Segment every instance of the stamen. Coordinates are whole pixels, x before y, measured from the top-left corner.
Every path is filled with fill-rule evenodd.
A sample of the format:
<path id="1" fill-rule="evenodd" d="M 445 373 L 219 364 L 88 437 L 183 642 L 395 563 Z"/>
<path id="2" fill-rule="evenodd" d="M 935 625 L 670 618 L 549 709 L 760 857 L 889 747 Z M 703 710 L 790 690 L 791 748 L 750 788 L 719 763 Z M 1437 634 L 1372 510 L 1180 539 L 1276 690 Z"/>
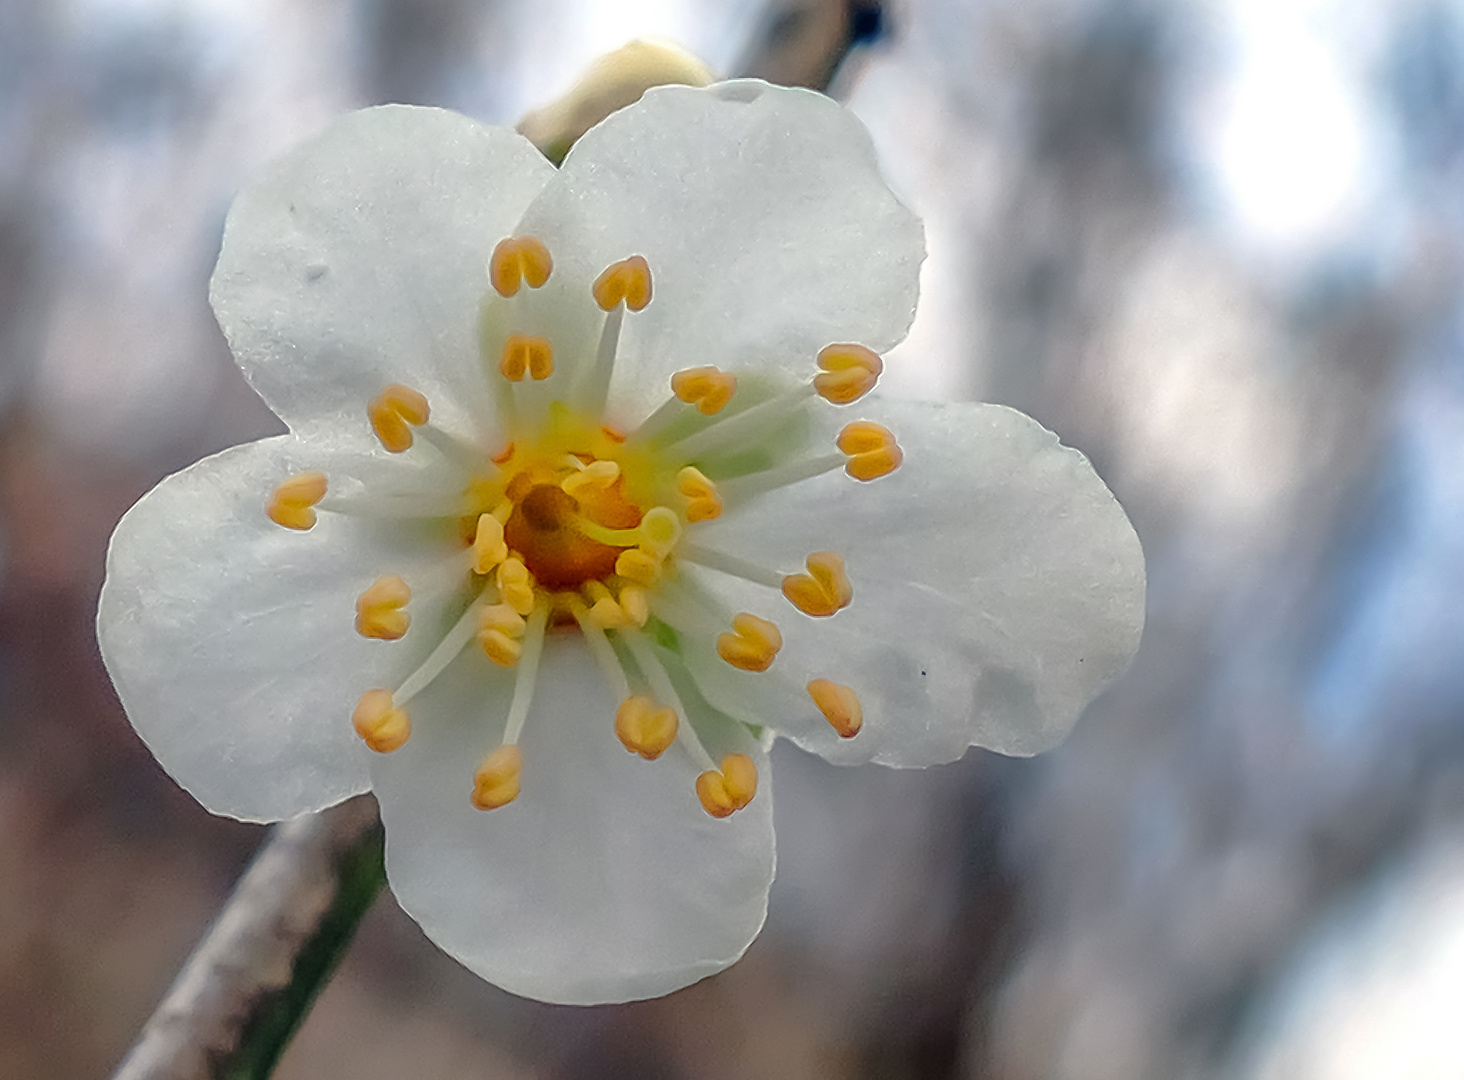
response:
<path id="1" fill-rule="evenodd" d="M 634 255 L 608 267 L 592 284 L 592 295 L 601 309 L 608 312 L 623 302 L 629 310 L 638 312 L 646 307 L 651 298 L 651 274 L 647 261 L 641 255 Z"/>
<path id="2" fill-rule="evenodd" d="M 522 766 L 522 755 L 516 745 L 503 745 L 485 757 L 474 775 L 474 785 L 471 801 L 475 808 L 485 811 L 500 808 L 514 801 L 520 793 Z"/>
<path id="3" fill-rule="evenodd" d="M 524 637 L 522 654 L 517 666 L 514 692 L 508 716 L 505 725 L 504 744 L 513 745 L 517 743 L 527 718 L 535 687 L 539 662 L 542 654 L 548 613 L 548 606 L 540 604 L 534 608 L 528 619 Z"/>
<path id="4" fill-rule="evenodd" d="M 356 630 L 361 636 L 383 640 L 397 640 L 404 636 L 410 624 L 410 615 L 402 610 L 411 599 L 411 590 L 405 581 L 397 575 L 381 576 L 357 598 L 356 605 Z"/>
<path id="5" fill-rule="evenodd" d="M 500 360 L 499 369 L 502 376 L 512 382 L 521 381 L 527 372 L 534 380 L 543 380 L 553 373 L 553 350 L 549 341 L 541 336 L 528 336 L 513 332 L 505 341 Z"/>
<path id="6" fill-rule="evenodd" d="M 676 372 L 671 379 L 671 388 L 676 398 L 683 402 L 696 405 L 698 411 L 705 415 L 718 414 L 730 400 L 736 390 L 737 378 L 735 374 L 723 372 L 713 366 L 704 366 Z"/>
<path id="7" fill-rule="evenodd" d="M 430 415 L 427 399 L 419 392 L 399 384 L 390 384 L 368 406 L 368 418 L 375 434 L 385 449 L 392 453 L 401 453 L 412 447 L 414 440 L 412 427 L 426 424 Z"/>
<path id="8" fill-rule="evenodd" d="M 654 585 L 660 579 L 662 560 L 638 548 L 631 548 L 620 553 L 616 560 L 615 567 L 616 574 L 644 586 Z"/>
<path id="9" fill-rule="evenodd" d="M 589 413 L 599 412 L 603 408 L 611 380 L 618 349 L 618 343 L 626 308 L 617 304 L 608 311 L 602 330 L 595 357 L 591 365 L 581 370 L 577 378 L 573 396 L 580 408 Z"/>
<path id="10" fill-rule="evenodd" d="M 406 711 L 395 704 L 391 691 L 380 688 L 369 690 L 362 695 L 352 715 L 353 728 L 370 749 L 379 753 L 389 753 L 398 749 L 408 741 L 411 729 L 410 719 Z"/>
<path id="11" fill-rule="evenodd" d="M 806 614 L 816 617 L 828 617 L 848 606 L 853 596 L 852 585 L 845 573 L 843 559 L 835 552 L 815 552 L 806 558 L 807 573 L 790 575 L 784 578 L 781 584 L 781 592 L 793 605 Z"/>
<path id="12" fill-rule="evenodd" d="M 836 441 L 839 449 L 850 456 L 845 471 L 857 480 L 868 481 L 882 477 L 894 471 L 902 462 L 903 454 L 890 431 L 881 425 L 868 421 L 857 421 L 845 426 Z"/>
<path id="13" fill-rule="evenodd" d="M 757 770 L 751 758 L 744 754 L 734 753 L 724 756 L 719 770 L 709 770 L 701 774 L 696 781 L 697 795 L 707 813 L 716 818 L 725 818 L 748 805 L 755 795 L 757 784 Z"/>
<path id="14" fill-rule="evenodd" d="M 474 601 L 416 670 L 403 681 L 393 695 L 397 707 L 403 707 L 417 694 L 427 687 L 458 655 L 474 634 L 480 605 L 478 601 Z"/>
<path id="15" fill-rule="evenodd" d="M 462 517 L 478 512 L 481 503 L 469 492 L 457 491 L 438 493 L 399 492 L 370 495 L 355 493 L 345 496 L 333 496 L 322 499 L 317 505 L 319 510 L 357 517 L 383 519 L 412 519 Z"/>
<path id="16" fill-rule="evenodd" d="M 503 239 L 495 248 L 489 261 L 489 277 L 493 288 L 504 298 L 515 296 L 523 282 L 536 289 L 546 283 L 552 271 L 553 263 L 547 248 L 540 240 L 532 237 Z"/>
<path id="17" fill-rule="evenodd" d="M 512 667 L 520 660 L 523 649 L 523 640 L 526 630 L 526 620 L 508 604 L 485 605 L 480 611 L 476 631 L 477 639 L 485 654 L 499 666 Z"/>
<path id="18" fill-rule="evenodd" d="M 754 672 L 767 671 L 783 644 L 781 633 L 774 623 L 745 612 L 737 615 L 732 619 L 732 631 L 719 634 L 716 643 L 717 652 L 724 661 L 739 669 Z"/>
<path id="19" fill-rule="evenodd" d="M 852 738 L 861 731 L 863 718 L 861 701 L 849 686 L 835 683 L 828 679 L 818 678 L 809 682 L 806 688 L 812 700 L 841 738 Z"/>
<path id="20" fill-rule="evenodd" d="M 603 630 L 584 603 L 576 597 L 569 601 L 570 610 L 581 630 L 592 657 L 610 685 L 616 697 L 622 700 L 632 695 L 628 679 L 613 648 Z"/>
<path id="21" fill-rule="evenodd" d="M 534 609 L 533 579 L 522 560 L 516 556 L 510 556 L 498 565 L 496 572 L 496 582 L 502 599 L 520 615 L 527 616 Z"/>
<path id="22" fill-rule="evenodd" d="M 584 592 L 590 603 L 586 613 L 600 629 L 619 629 L 626 625 L 625 613 L 605 585 L 599 581 L 592 580 L 585 585 Z"/>
<path id="23" fill-rule="evenodd" d="M 416 433 L 435 448 L 446 459 L 470 474 L 481 470 L 484 456 L 480 448 L 469 441 L 452 434 L 433 424 L 427 423 L 418 427 Z"/>
<path id="24" fill-rule="evenodd" d="M 715 769 L 715 764 L 688 720 L 684 706 L 672 683 L 670 678 L 645 636 L 635 631 L 625 631 L 618 638 L 625 642 L 635 659 L 657 700 L 666 702 L 673 711 L 678 721 L 677 736 L 698 767 L 704 770 Z"/>
<path id="25" fill-rule="evenodd" d="M 628 624 L 637 627 L 643 627 L 648 620 L 650 614 L 649 599 L 645 589 L 638 585 L 626 585 L 621 588 L 619 596 L 619 605 Z"/>
<path id="26" fill-rule="evenodd" d="M 679 723 L 675 710 L 669 707 L 659 707 L 655 701 L 643 695 L 625 697 L 617 710 L 615 718 L 615 733 L 627 750 L 649 761 L 658 758 L 676 739 Z"/>
<path id="27" fill-rule="evenodd" d="M 577 500 L 588 493 L 590 489 L 604 491 L 610 488 L 620 476 L 620 467 L 617 462 L 609 460 L 597 460 L 567 476 L 559 485 L 564 492 Z"/>
<path id="28" fill-rule="evenodd" d="M 509 553 L 504 537 L 503 523 L 492 513 L 484 513 L 479 516 L 473 542 L 472 552 L 474 573 L 486 575 L 491 572 L 508 557 Z"/>
<path id="29" fill-rule="evenodd" d="M 283 527 L 300 531 L 308 531 L 317 523 L 317 515 L 314 508 L 325 496 L 327 489 L 327 477 L 321 472 L 308 472 L 293 476 L 278 485 L 266 503 L 266 514 L 272 522 Z"/>
<path id="30" fill-rule="evenodd" d="M 668 445 L 667 450 L 674 449 L 675 453 L 684 460 L 691 460 L 730 443 L 755 441 L 763 433 L 773 431 L 808 400 L 815 392 L 812 382 L 798 386 L 711 424 Z"/>
<path id="31" fill-rule="evenodd" d="M 817 393 L 826 400 L 837 405 L 845 405 L 856 401 L 873 389 L 884 367 L 880 357 L 870 349 L 858 344 L 831 344 L 819 352 L 816 362 L 822 373 L 814 377 L 813 385 Z"/>
<path id="32" fill-rule="evenodd" d="M 721 516 L 723 504 L 715 486 L 708 478 L 692 465 L 681 468 L 677 475 L 677 491 L 687 502 L 686 512 L 687 520 L 692 523 L 705 520 L 712 520 Z"/>

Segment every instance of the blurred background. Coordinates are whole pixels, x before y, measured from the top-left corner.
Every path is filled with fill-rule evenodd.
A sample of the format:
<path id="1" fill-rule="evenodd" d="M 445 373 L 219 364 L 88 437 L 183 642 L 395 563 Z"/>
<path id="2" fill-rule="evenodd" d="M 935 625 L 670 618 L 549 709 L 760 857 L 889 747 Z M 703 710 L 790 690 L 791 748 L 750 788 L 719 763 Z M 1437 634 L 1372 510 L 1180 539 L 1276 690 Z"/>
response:
<path id="1" fill-rule="evenodd" d="M 234 370 L 205 298 L 229 199 L 262 163 L 348 109 L 388 100 L 442 105 L 502 123 L 560 94 L 595 55 L 646 33 L 679 39 L 724 74 L 752 70 L 805 19 L 835 9 L 858 44 L 832 85 L 871 128 L 893 187 L 926 219 L 930 253 L 917 328 L 890 361 L 889 394 L 999 401 L 1027 411 L 1087 453 L 1129 510 L 1150 558 L 1149 624 L 1141 656 L 1056 752 L 1028 761 L 981 753 L 925 773 L 838 769 L 781 746 L 776 767 L 780 867 L 766 932 L 731 971 L 657 1002 L 581 1010 L 543 1006 L 495 991 L 437 952 L 384 895 L 281 1066 L 282 1078 L 979 1078 L 1075 1080 L 1459 1080 L 1464 1066 L 1464 514 L 1464 4 L 1457 0 L 904 0 L 892 4 L 685 0 L 0 0 L 0 1076 L 19 1080 L 105 1077 L 119 1060 L 262 837 L 261 829 L 210 817 L 161 773 L 128 727 L 101 668 L 91 627 L 107 537 L 119 514 L 158 479 L 209 452 L 280 428 Z"/>

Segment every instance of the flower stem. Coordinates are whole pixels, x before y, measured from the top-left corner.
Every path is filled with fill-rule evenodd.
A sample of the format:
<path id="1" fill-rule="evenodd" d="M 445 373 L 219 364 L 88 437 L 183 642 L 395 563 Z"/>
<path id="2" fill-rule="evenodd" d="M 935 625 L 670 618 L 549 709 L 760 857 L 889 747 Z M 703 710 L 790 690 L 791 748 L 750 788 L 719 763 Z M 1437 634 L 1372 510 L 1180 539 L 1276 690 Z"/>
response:
<path id="1" fill-rule="evenodd" d="M 383 832 L 374 801 L 363 796 L 318 814 L 307 815 L 275 827 L 116 1073 L 112 1080 L 259 1080 L 269 1077 L 283 1051 L 346 950 L 357 927 L 385 882 Z"/>

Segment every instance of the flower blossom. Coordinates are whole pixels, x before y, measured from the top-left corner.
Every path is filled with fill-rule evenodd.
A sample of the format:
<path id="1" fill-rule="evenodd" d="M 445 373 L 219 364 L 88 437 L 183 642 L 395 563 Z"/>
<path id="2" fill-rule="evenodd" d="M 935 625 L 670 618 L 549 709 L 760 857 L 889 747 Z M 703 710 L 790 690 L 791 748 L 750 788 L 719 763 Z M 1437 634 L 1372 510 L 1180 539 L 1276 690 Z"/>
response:
<path id="1" fill-rule="evenodd" d="M 767 750 L 776 734 L 834 762 L 921 766 L 957 759 L 972 745 L 1023 755 L 1051 747 L 1135 651 L 1143 618 L 1143 556 L 1124 513 L 1084 458 L 1024 415 L 995 405 L 903 403 L 868 394 L 914 316 L 922 227 L 882 182 L 867 132 L 845 109 L 817 94 L 742 81 L 654 90 L 586 133 L 557 171 L 521 135 L 442 110 L 389 106 L 353 113 L 283 159 L 239 195 L 228 217 L 210 300 L 239 365 L 290 433 L 224 451 L 162 481 L 122 519 L 112 541 L 98 621 L 103 656 L 134 726 L 167 771 L 212 811 L 251 821 L 278 821 L 374 790 L 387 831 L 387 876 L 401 905 L 443 949 L 496 985 L 535 998 L 580 1004 L 661 995 L 732 964 L 762 927 L 775 860 Z"/>

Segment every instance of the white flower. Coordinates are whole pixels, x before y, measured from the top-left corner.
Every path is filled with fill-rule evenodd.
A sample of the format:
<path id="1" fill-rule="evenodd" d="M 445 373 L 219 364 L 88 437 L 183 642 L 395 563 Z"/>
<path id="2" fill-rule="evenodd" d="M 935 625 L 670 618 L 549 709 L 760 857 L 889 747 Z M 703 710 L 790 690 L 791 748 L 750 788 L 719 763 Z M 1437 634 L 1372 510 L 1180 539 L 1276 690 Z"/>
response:
<path id="1" fill-rule="evenodd" d="M 1136 648 L 1143 614 L 1143 560 L 1129 521 L 1083 457 L 1021 414 L 996 406 L 908 404 L 863 397 L 914 315 L 922 229 L 881 182 L 867 133 L 844 109 L 814 93 L 738 81 L 703 89 L 663 87 L 589 131 L 557 172 L 519 134 L 439 110 L 387 106 L 348 116 L 241 193 L 229 215 L 211 299 L 240 366 L 291 434 L 227 450 L 161 482 L 117 526 L 98 621 L 103 654 L 132 721 L 165 768 L 212 811 L 248 820 L 281 820 L 374 789 L 386 824 L 388 877 L 401 904 L 445 950 L 498 986 L 541 999 L 583 1003 L 661 995 L 733 963 L 761 927 L 775 861 L 766 751 L 774 731 L 833 761 L 918 766 L 956 759 L 972 744 L 1023 755 L 1052 746 Z"/>

